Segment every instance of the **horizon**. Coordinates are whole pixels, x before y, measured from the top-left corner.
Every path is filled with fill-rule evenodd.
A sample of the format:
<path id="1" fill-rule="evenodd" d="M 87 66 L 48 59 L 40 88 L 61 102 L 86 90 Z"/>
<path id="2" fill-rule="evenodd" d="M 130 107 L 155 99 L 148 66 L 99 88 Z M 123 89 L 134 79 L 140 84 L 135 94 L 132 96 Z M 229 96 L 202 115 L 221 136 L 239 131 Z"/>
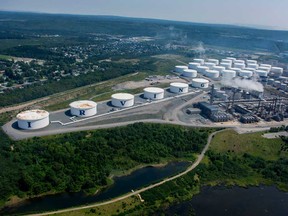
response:
<path id="1" fill-rule="evenodd" d="M 2 0 L 0 11 L 13 12 L 43 13 L 48 14 L 84 15 L 97 16 L 110 16 L 161 20 L 187 22 L 194 23 L 210 24 L 229 25 L 247 27 L 270 30 L 288 30 L 288 15 L 285 9 L 288 5 L 284 0 L 275 0 L 275 2 L 255 0 L 252 2 L 249 0 L 241 0 L 232 3 L 228 3 L 223 0 L 219 0 L 215 2 L 211 0 L 196 0 L 192 2 L 187 0 L 183 0 L 179 3 L 172 0 L 159 0 L 155 2 L 151 0 L 142 1 L 138 0 L 108 0 L 104 1 L 96 0 L 84 0 L 80 2 L 73 0 L 44 0 L 40 2 L 36 0 Z"/>

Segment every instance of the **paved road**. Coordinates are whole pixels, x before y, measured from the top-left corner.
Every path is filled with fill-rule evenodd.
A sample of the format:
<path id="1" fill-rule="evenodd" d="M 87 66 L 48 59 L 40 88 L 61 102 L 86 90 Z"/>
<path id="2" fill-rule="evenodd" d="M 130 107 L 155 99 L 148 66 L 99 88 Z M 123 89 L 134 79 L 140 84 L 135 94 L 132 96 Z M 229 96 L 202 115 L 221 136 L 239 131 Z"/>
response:
<path id="1" fill-rule="evenodd" d="M 159 182 L 143 188 L 119 197 L 112 199 L 108 201 L 97 203 L 85 206 L 66 209 L 49 212 L 28 215 L 31 216 L 42 216 L 56 214 L 79 210 L 96 207 L 110 204 L 115 202 L 120 201 L 125 199 L 143 192 L 159 186 L 165 183 L 176 179 L 186 174 L 196 168 L 204 158 L 205 154 L 209 147 L 213 136 L 220 132 L 224 131 L 222 129 L 221 131 L 217 131 L 213 133 L 209 136 L 206 144 L 202 151 L 198 156 L 196 161 L 184 171 L 176 175 L 169 178 L 163 180 Z"/>

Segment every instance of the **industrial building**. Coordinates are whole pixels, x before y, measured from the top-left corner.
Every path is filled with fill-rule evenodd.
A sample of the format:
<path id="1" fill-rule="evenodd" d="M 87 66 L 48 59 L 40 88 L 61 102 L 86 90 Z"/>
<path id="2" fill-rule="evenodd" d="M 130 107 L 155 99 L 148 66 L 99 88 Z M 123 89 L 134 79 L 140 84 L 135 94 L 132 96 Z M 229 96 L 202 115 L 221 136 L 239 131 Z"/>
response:
<path id="1" fill-rule="evenodd" d="M 89 117 L 97 114 L 97 103 L 93 102 L 95 101 L 83 100 L 79 100 L 81 101 L 76 101 L 69 104 L 70 108 L 71 115 L 79 117 Z"/>
<path id="2" fill-rule="evenodd" d="M 26 130 L 31 130 L 40 129 L 45 127 L 49 125 L 49 112 L 48 112 L 44 110 L 40 110 L 36 109 L 37 110 L 30 110 L 24 111 L 20 113 L 16 116 L 19 129 L 20 128 Z"/>

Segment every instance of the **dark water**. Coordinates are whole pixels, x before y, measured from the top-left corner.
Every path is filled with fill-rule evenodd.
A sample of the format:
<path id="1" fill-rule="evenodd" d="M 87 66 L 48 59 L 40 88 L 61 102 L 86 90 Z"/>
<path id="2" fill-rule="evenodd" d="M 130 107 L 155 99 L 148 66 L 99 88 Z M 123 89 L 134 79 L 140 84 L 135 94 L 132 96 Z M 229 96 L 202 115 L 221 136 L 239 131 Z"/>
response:
<path id="1" fill-rule="evenodd" d="M 235 216 L 288 216 L 288 193 L 279 191 L 276 187 L 270 186 L 263 186 L 259 187 L 251 187 L 247 189 L 238 187 L 227 188 L 223 187 L 204 187 L 201 191 L 201 193 L 195 196 L 189 201 L 178 204 L 169 208 L 166 213 L 168 215 L 179 215 L 183 216 L 188 215 L 192 215 L 193 209 L 195 210 L 196 216 Z"/>
<path id="2" fill-rule="evenodd" d="M 56 210 L 66 208 L 89 204 L 105 200 L 116 197 L 136 189 L 160 180 L 183 171 L 188 167 L 190 163 L 186 162 L 174 162 L 162 167 L 146 167 L 138 170 L 134 172 L 129 175 L 121 177 L 115 177 L 114 180 L 115 181 L 113 185 L 102 192 L 96 195 L 92 196 L 86 196 L 83 192 L 75 193 L 66 193 L 54 195 L 50 195 L 39 198 L 30 199 L 22 205 L 0 211 L 0 215 L 19 214 L 23 214 Z"/>

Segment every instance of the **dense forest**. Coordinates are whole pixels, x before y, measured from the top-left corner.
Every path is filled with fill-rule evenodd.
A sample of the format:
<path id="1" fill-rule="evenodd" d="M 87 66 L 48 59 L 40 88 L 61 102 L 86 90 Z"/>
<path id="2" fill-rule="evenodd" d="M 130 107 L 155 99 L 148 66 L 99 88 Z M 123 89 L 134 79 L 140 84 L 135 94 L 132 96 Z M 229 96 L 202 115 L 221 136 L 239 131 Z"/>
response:
<path id="1" fill-rule="evenodd" d="M 0 198 L 2 201 L 7 200 L 10 196 L 15 195 L 22 197 L 26 195 L 30 196 L 42 194 L 48 192 L 60 192 L 64 191 L 73 192 L 92 189 L 107 185 L 107 180 L 112 171 L 119 170 L 127 170 L 141 164 L 159 163 L 164 160 L 188 159 L 192 160 L 194 153 L 199 153 L 207 142 L 207 138 L 210 131 L 206 129 L 192 129 L 175 126 L 166 125 L 137 123 L 129 126 L 103 130 L 80 132 L 41 138 L 36 138 L 20 141 L 10 141 L 3 133 L 1 138 L 0 159 Z"/>

